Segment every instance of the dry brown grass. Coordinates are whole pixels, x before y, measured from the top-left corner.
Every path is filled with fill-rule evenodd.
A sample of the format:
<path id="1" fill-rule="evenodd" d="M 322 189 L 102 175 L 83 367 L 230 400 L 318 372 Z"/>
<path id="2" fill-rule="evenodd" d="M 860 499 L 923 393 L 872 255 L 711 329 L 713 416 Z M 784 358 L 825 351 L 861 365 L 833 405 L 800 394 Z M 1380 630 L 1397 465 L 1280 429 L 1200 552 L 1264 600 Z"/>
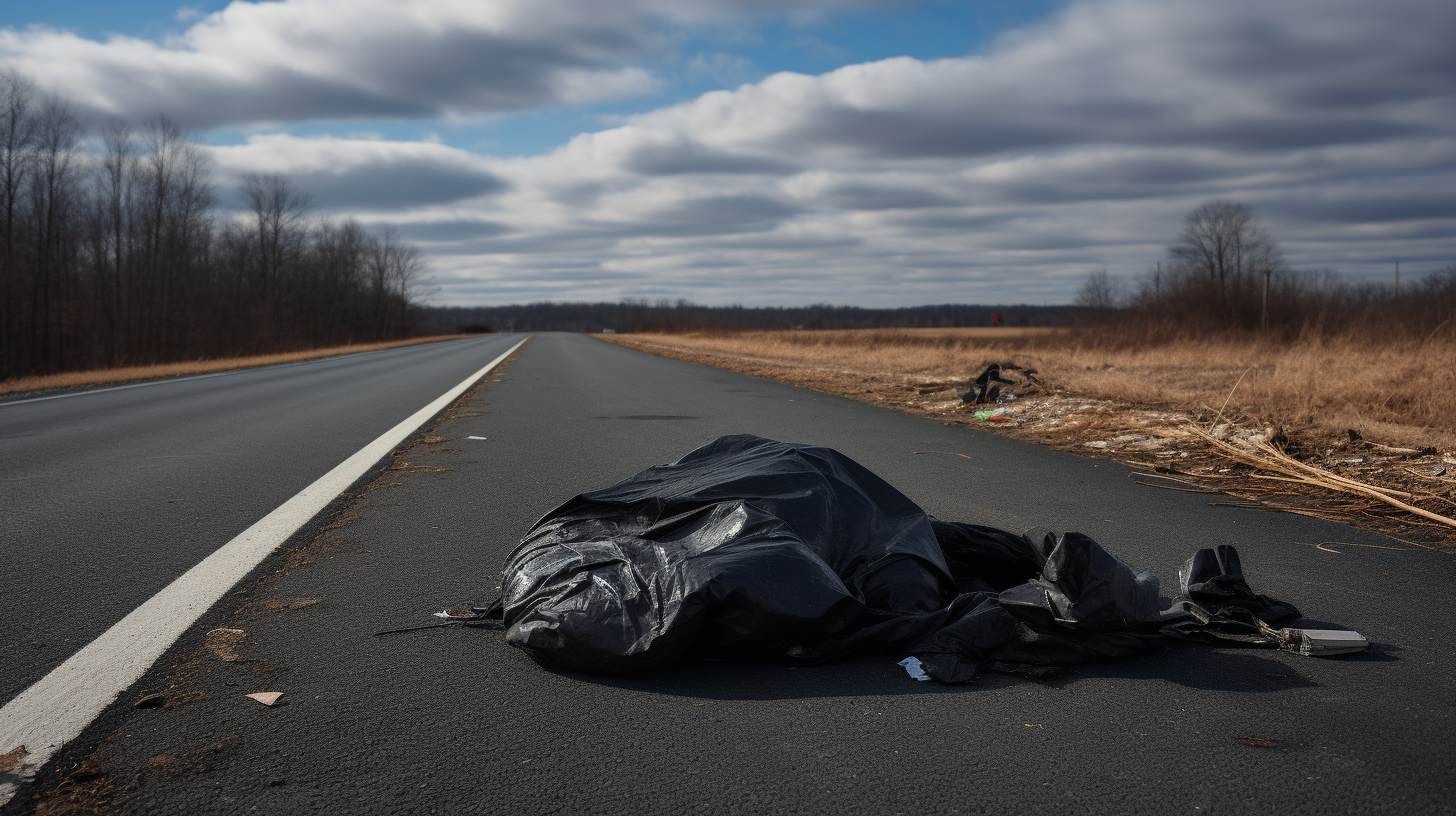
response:
<path id="1" fill-rule="evenodd" d="M 773 331 L 710 335 L 618 335 L 626 343 L 737 357 L 746 362 L 861 377 L 951 379 L 972 377 L 989 360 L 1010 360 L 1037 368 L 1049 386 L 1080 396 L 1176 410 L 1248 417 L 1273 425 L 1339 434 L 1354 428 L 1370 440 L 1413 447 L 1456 448 L 1456 340 L 1395 341 L 1380 346 L 1357 340 L 1309 339 L 1286 345 L 1247 339 L 1187 340 L 1134 349 L 1100 347 L 1086 333 L 1041 329 L 940 329 L 936 330 Z"/>
<path id="2" fill-rule="evenodd" d="M 1456 342 L 1404 341 L 1383 344 L 1321 340 L 1279 344 L 1243 339 L 1168 342 L 1138 347 L 1084 331 L 874 330 L 870 331 L 784 331 L 704 335 L 615 335 L 602 338 L 646 351 L 752 374 L 933 418 L 950 425 L 969 425 L 1037 443 L 1121 461 L 1140 469 L 1140 485 L 1210 494 L 1215 504 L 1320 517 L 1382 532 L 1414 546 L 1456 546 L 1450 519 L 1456 501 Z M 1043 384 L 1017 387 L 1023 398 L 1004 406 L 963 404 L 954 390 L 992 361 L 1035 367 Z M 1260 453 L 1271 439 L 1306 466 L 1296 480 Z M 1355 483 L 1404 500 L 1393 505 L 1363 487 L 1352 491 L 1325 482 Z"/>
<path id="3" fill-rule="evenodd" d="M 42 391 L 82 386 L 195 375 L 281 364 L 313 359 L 464 338 L 473 335 L 457 334 L 377 343 L 359 344 L 277 354 L 222 359 L 190 361 L 148 366 L 141 366 L 65 373 L 35 377 L 18 378 L 0 382 L 0 395 L 23 392 Z"/>
<path id="4" fill-rule="evenodd" d="M 1254 417 L 1269 424 L 1317 429 L 1335 435 L 1354 428 L 1367 438 L 1400 446 L 1456 448 L 1456 343 L 1403 342 L 1374 347 L 1352 340 L 1307 340 L 1288 345 L 1228 341 L 1116 352 L 1071 350 L 1055 357 L 1048 373 L 1070 390 L 1102 397 L 1186 408 L 1218 408 L 1228 401 L 1224 411 Z"/>

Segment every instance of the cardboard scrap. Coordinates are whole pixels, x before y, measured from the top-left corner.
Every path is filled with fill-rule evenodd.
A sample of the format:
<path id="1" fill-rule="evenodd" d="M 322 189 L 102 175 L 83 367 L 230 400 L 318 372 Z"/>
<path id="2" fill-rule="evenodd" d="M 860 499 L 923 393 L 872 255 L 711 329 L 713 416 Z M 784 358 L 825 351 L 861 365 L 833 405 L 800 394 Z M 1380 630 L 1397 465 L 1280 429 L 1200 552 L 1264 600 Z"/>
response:
<path id="1" fill-rule="evenodd" d="M 243 630 L 227 628 L 218 628 L 209 631 L 205 637 L 204 645 L 218 657 L 225 662 L 238 662 L 242 660 L 234 648 L 247 636 Z"/>

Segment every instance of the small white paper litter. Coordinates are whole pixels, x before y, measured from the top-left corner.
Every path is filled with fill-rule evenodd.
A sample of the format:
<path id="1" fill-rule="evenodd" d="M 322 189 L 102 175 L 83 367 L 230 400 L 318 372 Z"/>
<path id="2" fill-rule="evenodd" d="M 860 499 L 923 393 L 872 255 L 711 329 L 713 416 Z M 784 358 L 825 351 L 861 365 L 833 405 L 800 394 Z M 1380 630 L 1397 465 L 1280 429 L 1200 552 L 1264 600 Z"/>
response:
<path id="1" fill-rule="evenodd" d="M 467 439 L 471 440 L 475 440 L 488 441 L 488 437 L 476 436 L 468 436 Z"/>
<path id="2" fill-rule="evenodd" d="M 282 696 L 282 692 L 259 692 L 245 695 L 247 697 L 268 706 L 274 705 L 278 699 Z"/>
<path id="3" fill-rule="evenodd" d="M 899 662 L 899 665 L 903 667 L 911 678 L 918 681 L 928 681 L 932 679 L 923 669 L 921 661 L 912 655 Z"/>

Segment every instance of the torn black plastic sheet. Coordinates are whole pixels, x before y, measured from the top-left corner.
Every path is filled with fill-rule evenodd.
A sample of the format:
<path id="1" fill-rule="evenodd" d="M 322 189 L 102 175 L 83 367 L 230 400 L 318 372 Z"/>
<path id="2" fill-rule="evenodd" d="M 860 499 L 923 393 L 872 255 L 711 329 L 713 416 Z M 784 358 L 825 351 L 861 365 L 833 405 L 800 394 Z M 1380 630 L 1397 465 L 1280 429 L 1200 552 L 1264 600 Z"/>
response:
<path id="1" fill-rule="evenodd" d="M 1270 648 L 1289 647 L 1290 638 L 1268 624 L 1300 614 L 1293 606 L 1255 593 L 1246 583 L 1237 552 L 1230 546 L 1196 552 L 1181 573 L 1178 598 L 1161 602 L 1156 577 L 1130 567 L 1085 535 L 1034 530 L 1022 536 L 980 525 L 937 521 L 873 472 L 834 450 L 738 435 L 720 438 L 668 465 L 656 466 L 605 489 L 572 498 L 539 521 L 507 559 L 499 599 L 489 614 L 499 617 L 509 643 L 526 651 L 541 665 L 568 670 L 616 674 L 661 671 L 692 657 L 714 657 L 816 663 L 869 654 L 915 656 L 926 675 L 944 683 L 966 682 L 984 669 L 1042 678 L 1081 663 L 1146 654 L 1169 642 L 1196 640 Z"/>

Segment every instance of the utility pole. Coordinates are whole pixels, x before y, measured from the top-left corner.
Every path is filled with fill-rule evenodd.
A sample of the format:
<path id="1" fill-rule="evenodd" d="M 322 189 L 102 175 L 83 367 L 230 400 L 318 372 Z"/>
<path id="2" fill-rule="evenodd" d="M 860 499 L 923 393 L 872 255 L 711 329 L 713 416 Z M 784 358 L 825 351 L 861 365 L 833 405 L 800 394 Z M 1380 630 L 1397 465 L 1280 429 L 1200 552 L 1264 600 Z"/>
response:
<path id="1" fill-rule="evenodd" d="M 1264 279 L 1262 305 L 1261 326 L 1261 331 L 1267 331 L 1268 321 L 1268 306 L 1270 277 L 1272 272 L 1271 268 L 1266 266 L 1263 270 Z"/>

